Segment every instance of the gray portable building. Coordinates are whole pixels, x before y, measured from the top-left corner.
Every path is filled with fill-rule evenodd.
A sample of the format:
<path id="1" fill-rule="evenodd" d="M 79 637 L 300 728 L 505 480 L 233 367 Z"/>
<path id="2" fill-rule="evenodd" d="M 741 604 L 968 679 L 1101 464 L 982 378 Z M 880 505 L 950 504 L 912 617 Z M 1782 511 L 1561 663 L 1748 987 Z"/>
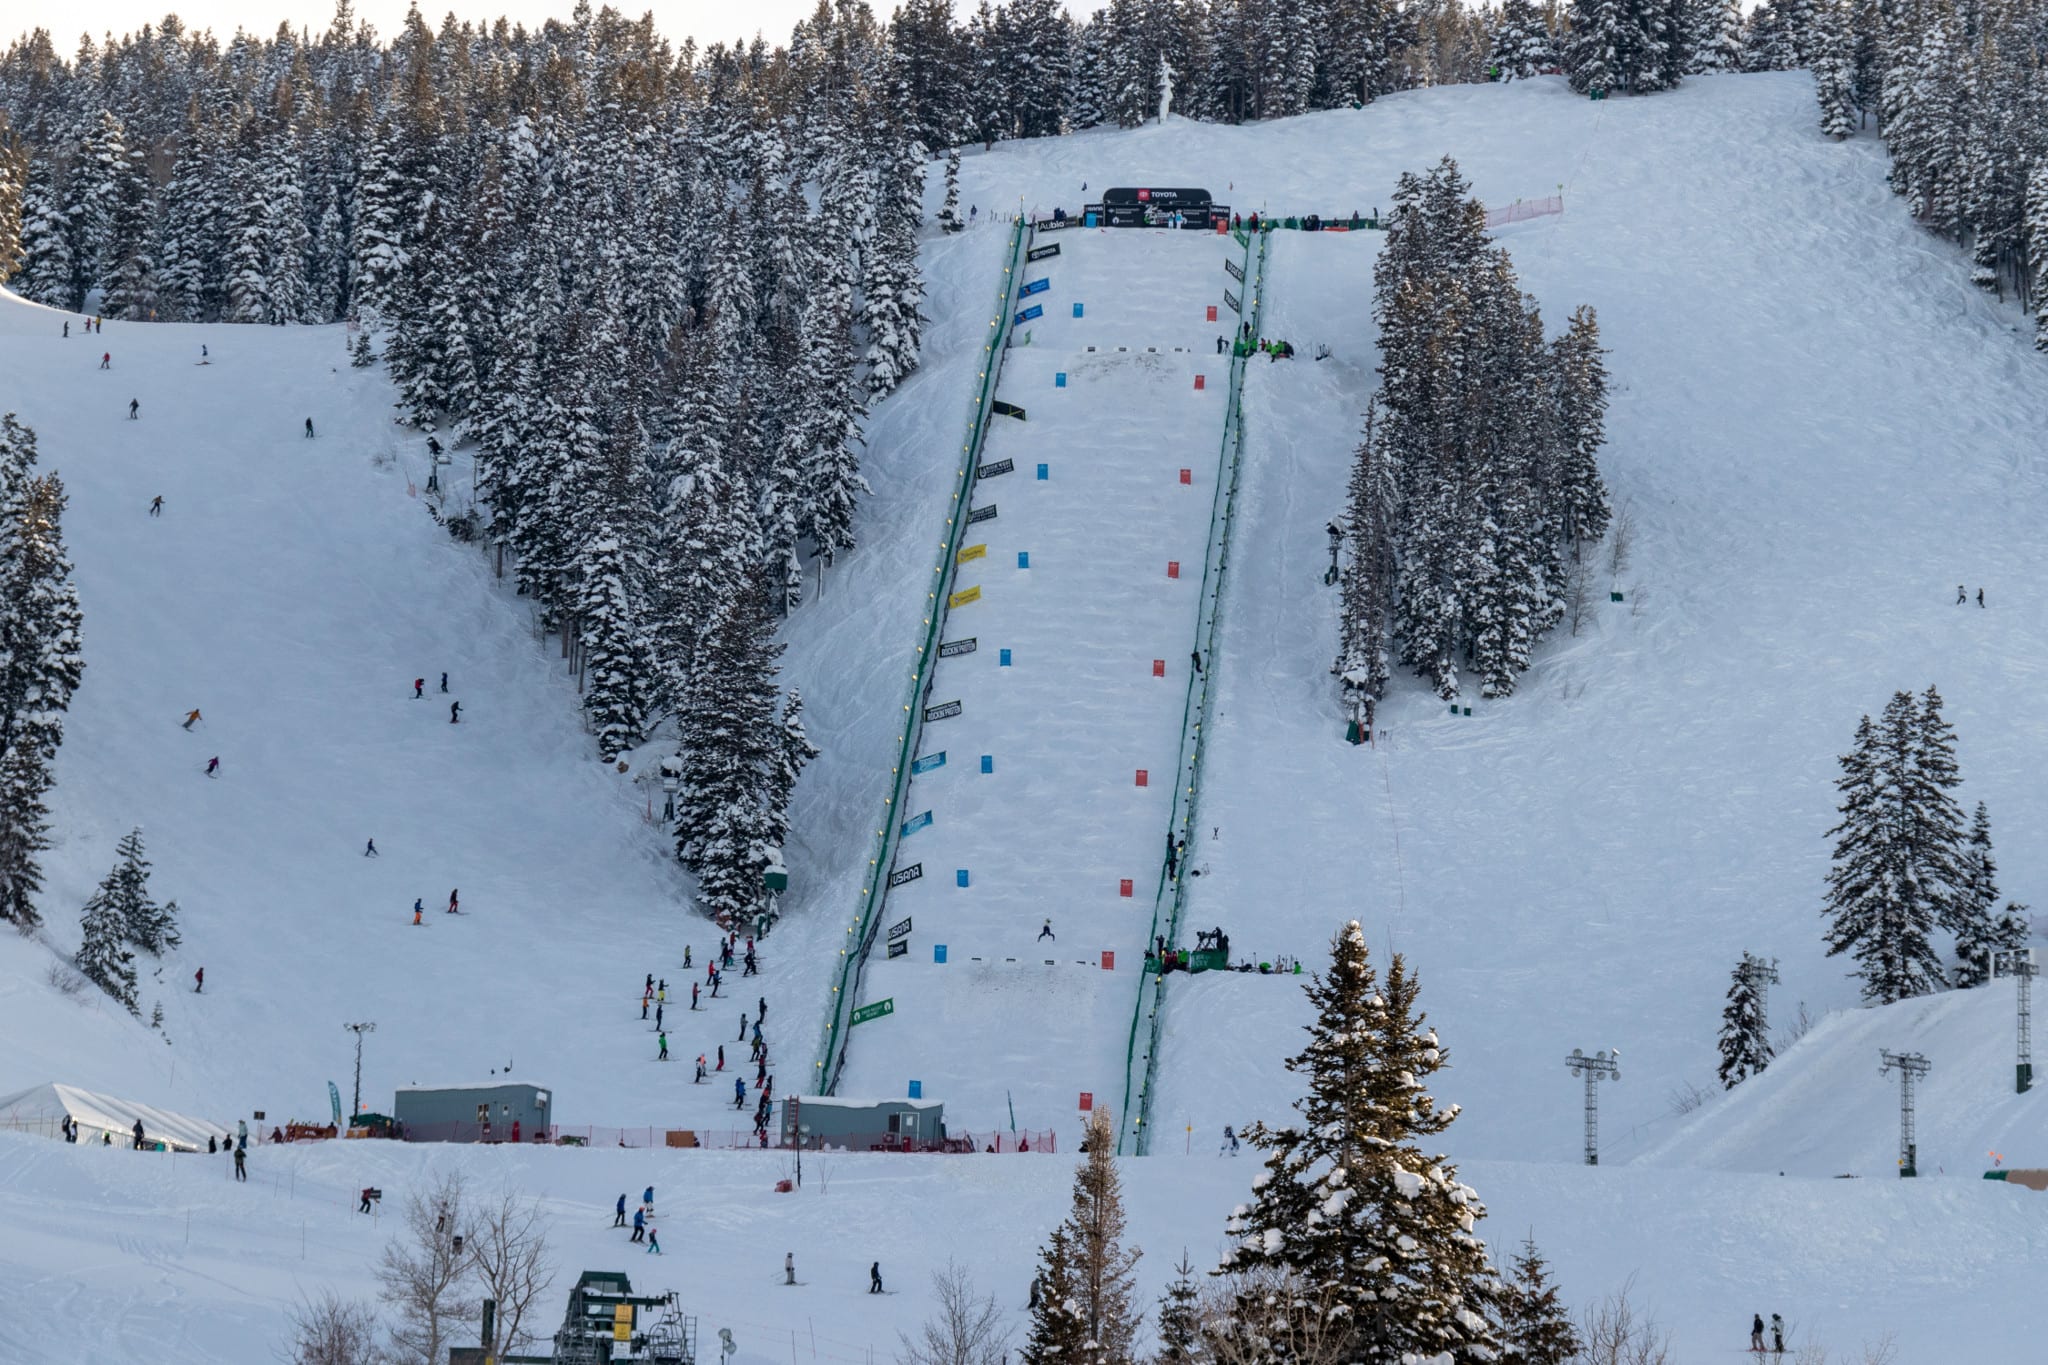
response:
<path id="1" fill-rule="evenodd" d="M 396 1092 L 393 1114 L 405 1140 L 463 1142 L 547 1141 L 553 1122 L 549 1088 L 527 1084 L 493 1083 L 468 1085 L 404 1087 Z"/>
<path id="2" fill-rule="evenodd" d="M 797 1097 L 782 1104 L 782 1146 L 800 1145 L 806 1149 L 875 1150 L 947 1150 L 942 1101 L 896 1099 L 886 1100 L 862 1100 L 828 1096 Z"/>

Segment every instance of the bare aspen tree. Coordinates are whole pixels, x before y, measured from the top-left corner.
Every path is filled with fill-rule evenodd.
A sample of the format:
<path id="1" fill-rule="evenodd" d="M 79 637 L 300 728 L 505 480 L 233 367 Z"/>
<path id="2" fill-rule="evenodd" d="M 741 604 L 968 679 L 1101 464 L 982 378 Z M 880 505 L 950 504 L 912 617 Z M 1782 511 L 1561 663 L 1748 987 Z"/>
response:
<path id="1" fill-rule="evenodd" d="M 519 1351 L 536 1337 L 525 1324 L 530 1309 L 546 1293 L 554 1278 L 549 1265 L 548 1222 L 537 1201 L 518 1198 L 508 1190 L 470 1215 L 466 1253 L 479 1295 L 496 1301 L 496 1339 L 490 1344 L 498 1355 Z"/>
<path id="2" fill-rule="evenodd" d="M 977 1296 L 970 1272 L 949 1259 L 945 1267 L 931 1274 L 935 1312 L 922 1325 L 916 1338 L 899 1332 L 900 1359 L 910 1365 L 998 1365 L 1007 1357 L 1011 1336 L 993 1296 Z"/>
<path id="3" fill-rule="evenodd" d="M 454 1332 L 475 1317 L 475 1301 L 471 1295 L 472 1261 L 465 1250 L 457 1250 L 456 1239 L 464 1233 L 466 1187 L 462 1176 L 449 1173 L 424 1190 L 409 1194 L 402 1211 L 402 1230 L 384 1250 L 377 1269 L 381 1297 L 392 1315 L 389 1336 L 393 1359 L 418 1365 L 443 1365 Z"/>
<path id="4" fill-rule="evenodd" d="M 364 1302 L 343 1299 L 330 1289 L 316 1299 L 305 1300 L 291 1311 L 291 1341 L 280 1357 L 291 1365 L 376 1365 L 380 1358 L 377 1347 L 378 1325 L 374 1311 Z"/>

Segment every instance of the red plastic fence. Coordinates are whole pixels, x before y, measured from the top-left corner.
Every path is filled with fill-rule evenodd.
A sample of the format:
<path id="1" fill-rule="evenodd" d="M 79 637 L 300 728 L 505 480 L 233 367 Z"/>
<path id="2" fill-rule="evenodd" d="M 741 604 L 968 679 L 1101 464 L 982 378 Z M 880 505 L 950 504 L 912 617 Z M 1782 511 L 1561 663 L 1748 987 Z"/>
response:
<path id="1" fill-rule="evenodd" d="M 753 1129 L 713 1129 L 657 1126 L 621 1127 L 556 1125 L 530 1134 L 521 1129 L 521 1144 L 600 1147 L 742 1150 L 762 1148 L 761 1136 Z M 916 1150 L 986 1153 L 1057 1153 L 1056 1129 L 1018 1132 L 950 1132 L 943 1147 L 936 1143 L 918 1146 Z M 408 1142 L 510 1143 L 510 1130 L 496 1124 L 488 1130 L 474 1123 L 408 1124 L 403 1135 Z M 906 1150 L 893 1135 L 879 1133 L 825 1140 L 823 1151 Z M 769 1128 L 767 1150 L 787 1150 L 780 1136 L 779 1120 Z M 818 1139 L 812 1139 L 805 1150 L 819 1150 Z"/>

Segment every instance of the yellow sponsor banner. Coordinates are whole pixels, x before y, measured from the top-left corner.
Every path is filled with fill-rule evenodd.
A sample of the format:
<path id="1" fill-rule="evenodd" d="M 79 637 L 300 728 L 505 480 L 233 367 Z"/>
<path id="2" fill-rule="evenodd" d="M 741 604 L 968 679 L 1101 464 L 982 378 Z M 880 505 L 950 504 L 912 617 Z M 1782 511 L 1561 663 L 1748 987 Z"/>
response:
<path id="1" fill-rule="evenodd" d="M 987 550 L 986 543 L 963 547 L 956 556 L 956 563 L 963 563 L 973 560 L 984 558 Z"/>
<path id="2" fill-rule="evenodd" d="M 981 589 L 978 584 L 950 595 L 948 600 L 949 608 L 956 608 L 980 599 Z"/>

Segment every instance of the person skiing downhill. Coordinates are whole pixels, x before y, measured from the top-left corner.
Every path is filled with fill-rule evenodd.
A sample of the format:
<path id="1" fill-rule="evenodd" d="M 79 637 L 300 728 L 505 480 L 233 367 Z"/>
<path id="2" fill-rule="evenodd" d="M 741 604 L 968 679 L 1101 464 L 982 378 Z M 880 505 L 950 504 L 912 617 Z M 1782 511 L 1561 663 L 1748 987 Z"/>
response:
<path id="1" fill-rule="evenodd" d="M 444 671 L 440 673 L 439 688 L 440 692 L 444 694 L 448 693 L 448 673 Z"/>
<path id="2" fill-rule="evenodd" d="M 622 1192 L 618 1197 L 616 1204 L 614 1228 L 624 1227 L 626 1222 L 626 1195 Z"/>
<path id="3" fill-rule="evenodd" d="M 200 710 L 196 708 L 189 712 L 181 728 L 189 731 L 193 725 L 202 718 Z"/>
<path id="4" fill-rule="evenodd" d="M 414 684 L 415 690 L 414 699 L 421 699 L 423 696 L 424 678 L 416 678 Z"/>
<path id="5" fill-rule="evenodd" d="M 315 437 L 314 425 L 311 417 L 306 417 L 304 427 L 304 438 L 311 439 Z"/>
<path id="6" fill-rule="evenodd" d="M 459 723 L 459 715 L 461 708 L 460 701 L 456 701 L 451 704 L 450 724 Z"/>
<path id="7" fill-rule="evenodd" d="M 735 1077 L 734 1084 L 735 1101 L 734 1108 L 739 1109 L 744 1108 L 745 1100 L 745 1083 L 743 1077 Z"/>
<path id="8" fill-rule="evenodd" d="M 717 1058 L 716 1069 L 722 1073 L 725 1062 L 723 1044 L 717 1046 Z"/>
<path id="9" fill-rule="evenodd" d="M 416 898 L 415 904 L 413 908 L 414 916 L 414 924 L 419 926 L 422 922 L 423 904 L 423 898 Z"/>
<path id="10" fill-rule="evenodd" d="M 1053 932 L 1049 917 L 1044 920 L 1038 940 L 1042 941 L 1048 938 L 1052 938 L 1056 943 L 1056 936 Z"/>
<path id="11" fill-rule="evenodd" d="M 1760 1354 L 1764 1351 L 1764 1323 L 1760 1314 L 1755 1314 L 1753 1318 L 1751 1333 L 1751 1351 Z"/>
<path id="12" fill-rule="evenodd" d="M 163 501 L 161 494 L 153 497 L 149 510 L 149 515 L 160 518 Z"/>
<path id="13" fill-rule="evenodd" d="M 1982 610 L 1986 606 L 1984 594 L 1984 590 L 1980 587 L 1977 591 L 1976 596 L 1976 602 Z"/>
<path id="14" fill-rule="evenodd" d="M 103 353 L 102 359 L 99 368 L 102 370 L 109 370 L 111 358 L 109 353 Z"/>
<path id="15" fill-rule="evenodd" d="M 217 756 L 210 758 L 205 770 L 206 776 L 213 777 L 216 775 L 220 760 Z"/>
<path id="16" fill-rule="evenodd" d="M 1226 1125 L 1223 1131 L 1222 1144 L 1219 1155 L 1228 1154 L 1235 1155 L 1241 1150 L 1239 1140 L 1231 1125 Z"/>
<path id="17" fill-rule="evenodd" d="M 646 1220 L 644 1209 L 636 1209 L 633 1214 L 632 1225 L 633 1231 L 630 1240 L 634 1242 L 641 1242 L 645 1240 Z"/>
<path id="18" fill-rule="evenodd" d="M 367 840 L 363 856 L 368 857 L 378 857 L 380 856 L 374 842 L 374 837 Z"/>
<path id="19" fill-rule="evenodd" d="M 459 891 L 452 888 L 447 907 L 447 913 L 459 913 Z"/>
<path id="20" fill-rule="evenodd" d="M 1954 604 L 1959 605 L 1965 604 L 1967 600 L 1967 593 L 1964 585 L 1959 584 L 1957 590 L 1958 594 Z"/>
<path id="21" fill-rule="evenodd" d="M 882 1278 L 879 1271 L 879 1262 L 877 1261 L 871 1264 L 869 1293 L 874 1294 L 884 1293 Z"/>
<path id="22" fill-rule="evenodd" d="M 202 967 L 195 972 L 195 993 L 203 993 L 204 973 L 204 968 Z"/>
<path id="23" fill-rule="evenodd" d="M 648 1231 L 646 1254 L 661 1254 L 658 1242 L 658 1230 L 651 1228 Z"/>
<path id="24" fill-rule="evenodd" d="M 665 1031 L 658 1033 L 659 1050 L 657 1059 L 665 1061 L 669 1059 L 668 1052 L 668 1044 Z"/>
<path id="25" fill-rule="evenodd" d="M 692 1011 L 696 1011 L 699 1007 L 699 992 L 700 988 L 698 984 L 693 982 L 691 986 L 691 1003 L 690 1007 Z"/>
<path id="26" fill-rule="evenodd" d="M 139 399 L 131 398 L 129 413 L 129 420 L 138 420 L 139 404 Z"/>
<path id="27" fill-rule="evenodd" d="M 696 1060 L 695 1075 L 693 1079 L 693 1084 L 703 1083 L 706 1076 L 705 1056 L 701 1053 Z"/>

